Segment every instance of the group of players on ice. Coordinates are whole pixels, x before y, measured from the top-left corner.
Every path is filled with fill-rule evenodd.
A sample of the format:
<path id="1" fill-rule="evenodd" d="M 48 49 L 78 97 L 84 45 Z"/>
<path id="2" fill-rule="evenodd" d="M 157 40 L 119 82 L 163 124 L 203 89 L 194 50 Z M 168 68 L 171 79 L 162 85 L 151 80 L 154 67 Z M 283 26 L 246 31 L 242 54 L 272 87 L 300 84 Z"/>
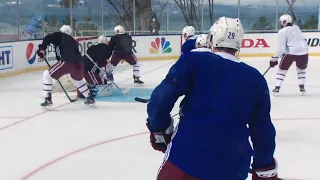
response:
<path id="1" fill-rule="evenodd" d="M 247 178 L 250 171 L 253 180 L 278 180 L 277 162 L 274 157 L 276 132 L 270 117 L 270 99 L 269 90 L 265 79 L 258 70 L 242 62 L 237 58 L 244 35 L 243 28 L 239 19 L 220 17 L 211 27 L 208 35 L 204 34 L 195 37 L 195 31 L 192 26 L 188 26 L 183 29 L 183 35 L 186 41 L 182 47 L 182 54 L 169 71 L 166 77 L 154 90 L 147 105 L 148 118 L 146 124 L 150 132 L 150 143 L 154 149 L 165 153 L 165 157 L 157 176 L 156 180 L 243 180 Z M 133 66 L 133 79 L 135 84 L 143 86 L 139 73 L 140 65 L 132 50 L 132 37 L 127 34 L 122 26 L 116 26 L 114 30 L 115 34 L 108 43 L 104 35 L 98 38 L 98 44 L 91 46 L 83 57 L 79 51 L 77 41 L 73 38 L 70 26 L 63 25 L 59 31 L 46 36 L 36 53 L 44 59 L 47 46 L 51 43 L 55 46 L 57 63 L 43 73 L 43 89 L 46 94 L 45 101 L 42 106 L 52 106 L 52 89 L 53 79 L 57 79 L 66 74 L 70 74 L 74 85 L 78 88 L 78 93 L 86 98 L 85 104 L 95 104 L 94 95 L 90 89 L 96 85 L 114 81 L 112 71 L 122 59 Z M 277 82 L 273 92 L 278 93 L 287 72 L 292 63 L 296 63 L 300 92 L 304 92 L 305 77 L 308 60 L 308 46 L 299 27 L 293 24 L 292 16 L 285 14 L 280 17 L 280 24 L 281 28 L 278 33 L 278 47 L 277 51 L 270 61 L 270 67 L 275 67 L 278 63 L 278 59 L 281 58 L 276 78 Z M 175 103 L 180 96 L 185 96 L 180 105 L 180 119 L 178 125 L 174 128 L 170 113 Z M 251 156 L 253 160 L 250 170 Z M 251 137 L 252 147 L 249 141 Z"/>

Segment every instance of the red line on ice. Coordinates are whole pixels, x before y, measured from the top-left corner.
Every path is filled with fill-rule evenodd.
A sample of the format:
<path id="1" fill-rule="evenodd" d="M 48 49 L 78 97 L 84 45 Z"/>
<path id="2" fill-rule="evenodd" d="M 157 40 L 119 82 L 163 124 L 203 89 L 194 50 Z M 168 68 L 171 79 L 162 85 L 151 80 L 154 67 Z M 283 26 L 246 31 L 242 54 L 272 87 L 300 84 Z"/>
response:
<path id="1" fill-rule="evenodd" d="M 109 140 L 108 140 L 85 147 L 74 151 L 66 154 L 55 159 L 47 163 L 46 163 L 38 168 L 32 171 L 23 177 L 22 176 L 21 180 L 25 180 L 28 179 L 40 171 L 60 161 L 78 153 L 103 145 L 109 143 L 116 141 L 120 141 L 121 140 L 138 136 L 143 135 L 149 133 L 147 132 L 140 132 L 142 133 L 138 133 L 125 136 Z"/>
<path id="2" fill-rule="evenodd" d="M 0 131 L 4 130 L 5 129 L 9 128 L 16 125 L 29 120 L 31 119 L 47 113 L 51 111 L 42 111 L 42 112 L 35 114 L 29 117 L 27 117 L 19 121 L 6 125 L 2 127 L 0 127 Z M 63 106 L 70 104 L 70 102 L 66 103 L 65 103 L 51 109 L 52 110 L 54 110 Z"/>
<path id="3" fill-rule="evenodd" d="M 0 117 L 0 119 L 24 119 L 29 117 Z"/>

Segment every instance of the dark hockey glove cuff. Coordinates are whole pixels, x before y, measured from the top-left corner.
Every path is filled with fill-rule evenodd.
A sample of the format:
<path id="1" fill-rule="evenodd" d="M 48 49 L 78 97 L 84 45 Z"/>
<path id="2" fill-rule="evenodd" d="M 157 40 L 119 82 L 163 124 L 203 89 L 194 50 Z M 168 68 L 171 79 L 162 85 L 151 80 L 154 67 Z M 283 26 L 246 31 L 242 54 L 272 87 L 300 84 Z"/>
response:
<path id="1" fill-rule="evenodd" d="M 150 142 L 153 148 L 154 149 L 160 151 L 164 153 L 166 151 L 167 147 L 167 145 L 171 142 L 171 138 L 173 133 L 174 128 L 173 125 L 173 119 L 171 119 L 171 123 L 170 124 L 166 129 L 155 132 L 151 132 L 150 127 L 150 125 L 147 118 L 147 122 L 146 125 L 148 128 L 150 132 Z"/>
<path id="2" fill-rule="evenodd" d="M 39 44 L 38 47 L 39 50 L 45 50 L 45 49 L 42 44 Z"/>
<path id="3" fill-rule="evenodd" d="M 278 179 L 277 170 L 278 167 L 276 159 L 273 159 L 272 164 L 269 165 L 269 166 L 261 168 L 254 168 L 252 171 L 252 180 L 276 180 Z"/>
<path id="4" fill-rule="evenodd" d="M 38 49 L 36 53 L 37 53 L 37 54 L 40 58 L 44 58 L 46 53 L 44 48 L 41 43 L 40 45 L 39 43 L 38 48 Z"/>

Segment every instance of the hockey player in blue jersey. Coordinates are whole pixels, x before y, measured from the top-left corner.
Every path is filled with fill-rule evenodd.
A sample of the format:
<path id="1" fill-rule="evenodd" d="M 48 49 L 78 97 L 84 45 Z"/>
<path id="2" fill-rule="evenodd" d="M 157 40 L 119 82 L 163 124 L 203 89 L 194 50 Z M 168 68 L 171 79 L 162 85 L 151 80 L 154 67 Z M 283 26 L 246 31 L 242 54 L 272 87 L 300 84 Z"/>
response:
<path id="1" fill-rule="evenodd" d="M 185 40 L 184 44 L 182 46 L 182 53 L 184 54 L 188 53 L 192 50 L 196 48 L 195 45 L 196 39 L 195 35 L 195 31 L 194 27 L 190 26 L 185 26 L 182 32 L 182 33 Z"/>
<path id="2" fill-rule="evenodd" d="M 205 34 L 201 34 L 197 37 L 195 45 L 196 49 L 191 50 L 191 52 L 211 52 L 211 50 L 209 48 L 208 36 Z M 181 102 L 179 106 L 180 109 L 182 109 L 184 104 L 185 98 L 181 101 Z"/>
<path id="3" fill-rule="evenodd" d="M 209 35 L 210 45 L 214 53 L 197 50 L 182 55 L 179 59 L 170 69 L 165 79 L 154 89 L 147 107 L 148 118 L 147 125 L 150 132 L 150 143 L 155 150 L 165 152 L 164 160 L 156 180 L 245 180 L 252 166 L 252 180 L 277 180 L 277 163 L 274 158 L 275 144 L 275 129 L 270 118 L 270 98 L 269 91 L 266 81 L 258 70 L 240 61 L 235 55 L 240 49 L 243 33 L 243 29 L 239 19 L 222 17 L 211 27 Z M 170 113 L 177 99 L 185 95 L 180 115 L 179 124 L 174 128 Z M 249 141 L 249 136 L 252 142 L 252 147 Z M 251 156 L 254 160 L 251 165 Z"/>

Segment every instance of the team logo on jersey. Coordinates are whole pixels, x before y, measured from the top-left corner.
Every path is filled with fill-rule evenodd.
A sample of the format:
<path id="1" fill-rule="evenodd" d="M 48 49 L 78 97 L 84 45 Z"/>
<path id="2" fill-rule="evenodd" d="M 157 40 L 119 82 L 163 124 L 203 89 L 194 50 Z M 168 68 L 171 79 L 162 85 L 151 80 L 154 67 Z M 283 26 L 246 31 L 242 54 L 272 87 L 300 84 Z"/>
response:
<path id="1" fill-rule="evenodd" d="M 170 46 L 170 42 L 166 40 L 167 39 L 163 37 L 160 39 L 161 38 L 156 38 L 151 44 L 151 48 L 149 50 L 150 54 L 165 53 L 170 53 L 172 52 L 172 48 Z"/>
<path id="2" fill-rule="evenodd" d="M 33 43 L 29 43 L 27 46 L 26 51 L 26 58 L 29 64 L 33 64 L 35 61 L 36 57 L 36 53 L 35 48 Z"/>

